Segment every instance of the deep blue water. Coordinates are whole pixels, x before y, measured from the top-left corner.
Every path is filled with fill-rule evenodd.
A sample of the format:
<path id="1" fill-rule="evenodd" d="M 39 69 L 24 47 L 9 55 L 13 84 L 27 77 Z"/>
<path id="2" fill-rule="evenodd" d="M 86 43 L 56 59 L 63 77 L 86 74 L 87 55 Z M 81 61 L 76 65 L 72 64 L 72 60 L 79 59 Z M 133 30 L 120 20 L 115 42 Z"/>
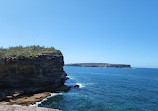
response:
<path id="1" fill-rule="evenodd" d="M 75 88 L 71 89 L 68 93 L 63 93 L 60 95 L 55 96 L 42 103 L 40 106 L 44 107 L 60 109 L 64 111 L 158 111 L 158 69 L 141 68 L 131 69 L 122 69 L 110 68 L 88 67 L 71 67 L 66 66 L 64 68 L 67 74 L 72 78 L 67 81 L 67 84 L 75 84 L 76 82 L 81 84 L 84 86 L 81 88 Z"/>

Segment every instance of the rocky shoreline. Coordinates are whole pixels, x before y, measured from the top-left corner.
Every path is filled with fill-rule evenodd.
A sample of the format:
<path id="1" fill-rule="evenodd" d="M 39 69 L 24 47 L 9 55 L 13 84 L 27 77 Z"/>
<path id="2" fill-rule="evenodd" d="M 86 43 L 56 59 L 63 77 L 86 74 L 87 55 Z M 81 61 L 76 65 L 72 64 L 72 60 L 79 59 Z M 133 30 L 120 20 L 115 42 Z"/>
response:
<path id="1" fill-rule="evenodd" d="M 4 101 L 0 102 L 1 105 L 16 105 L 27 106 L 32 105 L 37 103 L 35 102 L 39 102 L 48 97 L 52 95 L 51 94 L 50 92 L 43 92 L 45 93 L 41 93 L 35 94 L 31 96 L 23 96 L 12 99 L 9 99 L 9 101 Z"/>

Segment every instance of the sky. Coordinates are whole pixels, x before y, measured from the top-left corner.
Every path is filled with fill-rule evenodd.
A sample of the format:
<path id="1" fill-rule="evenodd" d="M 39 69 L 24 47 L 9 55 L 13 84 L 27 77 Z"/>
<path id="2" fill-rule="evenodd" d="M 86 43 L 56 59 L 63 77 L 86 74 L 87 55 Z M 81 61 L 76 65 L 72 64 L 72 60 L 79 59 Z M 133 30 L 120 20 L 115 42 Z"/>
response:
<path id="1" fill-rule="evenodd" d="M 39 45 L 48 47 L 52 46 L 60 50 L 63 54 L 65 63 L 75 63 L 90 62 L 103 63 L 130 64 L 134 67 L 143 67 L 158 68 L 158 0 L 0 0 L 0 46 L 7 48 L 7 47 L 20 45 L 24 46 L 33 45 Z"/>

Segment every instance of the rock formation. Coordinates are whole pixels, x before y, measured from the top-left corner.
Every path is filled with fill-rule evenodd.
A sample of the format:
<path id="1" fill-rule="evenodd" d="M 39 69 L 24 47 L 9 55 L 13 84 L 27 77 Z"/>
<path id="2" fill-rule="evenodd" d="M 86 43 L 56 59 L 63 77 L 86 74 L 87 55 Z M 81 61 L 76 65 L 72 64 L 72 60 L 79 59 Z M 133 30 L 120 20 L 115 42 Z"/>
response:
<path id="1" fill-rule="evenodd" d="M 32 57 L 12 58 L 8 58 L 0 59 L 0 101 L 5 100 L 23 95 L 29 95 L 37 93 L 46 92 L 51 92 L 66 91 L 70 88 L 69 87 L 64 85 L 65 80 L 66 82 L 67 76 L 66 78 L 67 74 L 64 72 L 63 67 L 64 63 L 62 54 L 54 53 L 43 53 Z"/>

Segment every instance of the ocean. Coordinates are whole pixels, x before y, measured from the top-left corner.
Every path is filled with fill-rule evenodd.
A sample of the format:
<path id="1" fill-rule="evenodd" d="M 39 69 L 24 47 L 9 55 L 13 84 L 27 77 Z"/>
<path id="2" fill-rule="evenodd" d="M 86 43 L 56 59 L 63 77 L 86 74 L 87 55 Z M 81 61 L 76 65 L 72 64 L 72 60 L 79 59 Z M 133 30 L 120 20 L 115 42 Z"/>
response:
<path id="1" fill-rule="evenodd" d="M 68 75 L 70 79 L 66 81 L 67 86 L 68 85 L 79 84 L 82 86 L 79 88 L 72 88 L 69 92 L 56 94 L 40 104 L 39 106 L 42 107 L 52 108 L 59 109 L 65 111 L 158 111 L 158 69 L 146 68 L 124 69 L 111 68 L 89 67 L 79 67 L 65 66 L 64 69 Z"/>

